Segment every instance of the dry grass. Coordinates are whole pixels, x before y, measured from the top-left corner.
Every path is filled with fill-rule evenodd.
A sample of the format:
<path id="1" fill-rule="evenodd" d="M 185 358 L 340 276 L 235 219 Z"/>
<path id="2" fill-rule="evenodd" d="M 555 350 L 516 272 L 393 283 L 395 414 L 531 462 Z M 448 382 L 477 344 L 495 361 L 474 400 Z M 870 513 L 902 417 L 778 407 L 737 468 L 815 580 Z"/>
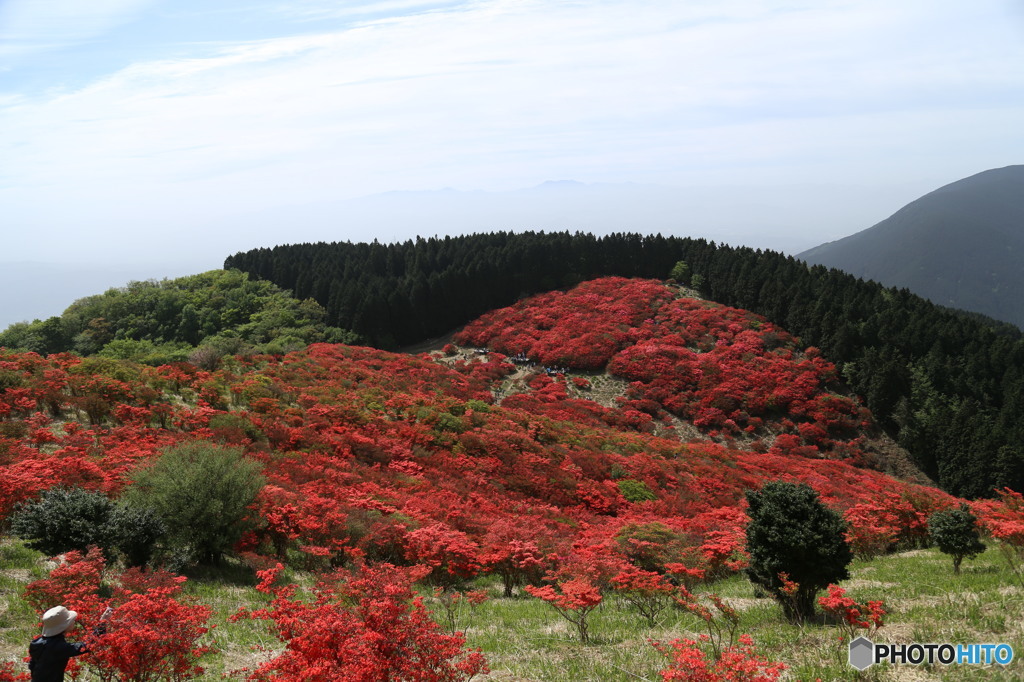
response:
<path id="1" fill-rule="evenodd" d="M 490 588 L 493 599 L 460 615 L 459 627 L 465 630 L 469 645 L 483 649 L 493 672 L 479 679 L 497 682 L 614 682 L 659 681 L 665 661 L 648 640 L 696 639 L 703 630 L 702 622 L 682 610 L 669 610 L 654 629 L 612 596 L 591 617 L 592 644 L 583 647 L 576 639 L 575 629 L 543 602 L 527 597 L 502 598 L 495 580 L 486 577 L 473 586 Z M 966 564 L 960 577 L 952 574 L 951 560 L 934 550 L 920 550 L 854 564 L 845 588 L 857 600 L 885 599 L 889 613 L 885 627 L 870 636 L 877 642 L 1010 643 L 1017 652 L 1024 652 L 1024 593 L 1004 566 L 1000 554 L 994 549 Z M 1005 669 L 999 666 L 875 666 L 862 673 L 848 665 L 839 627 L 827 624 L 793 625 L 785 622 L 778 606 L 769 599 L 756 597 L 750 583 L 738 575 L 712 586 L 740 613 L 740 631 L 752 634 L 760 655 L 787 663 L 786 680 L 849 680 L 886 682 L 894 680 L 1024 680 L 1024 668 L 1018 660 Z M 227 620 L 239 607 L 256 608 L 265 600 L 243 581 L 207 576 L 189 582 L 189 592 L 214 609 L 214 628 L 207 643 L 219 651 L 204 660 L 208 680 L 243 677 L 236 671 L 256 666 L 283 648 L 264 622 Z M 38 622 L 19 596 L 26 583 L 46 573 L 41 557 L 13 542 L 0 543 L 0 659 L 19 662 Z M 296 572 L 291 578 L 308 586 L 314 576 Z"/>

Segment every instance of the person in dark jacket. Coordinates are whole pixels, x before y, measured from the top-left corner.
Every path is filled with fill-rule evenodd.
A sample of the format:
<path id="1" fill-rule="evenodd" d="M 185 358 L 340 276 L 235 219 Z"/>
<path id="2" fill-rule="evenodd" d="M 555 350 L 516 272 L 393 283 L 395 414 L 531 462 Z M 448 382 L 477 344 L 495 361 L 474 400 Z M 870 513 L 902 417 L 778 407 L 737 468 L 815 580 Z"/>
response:
<path id="1" fill-rule="evenodd" d="M 71 643 L 66 641 L 65 636 L 76 624 L 78 613 L 63 606 L 57 606 L 48 610 L 44 615 L 41 635 L 34 638 L 29 646 L 31 682 L 62 682 L 69 659 L 88 652 L 86 643 L 82 642 Z M 111 610 L 107 609 L 100 620 L 109 616 Z M 102 623 L 97 629 L 97 635 L 102 628 Z"/>

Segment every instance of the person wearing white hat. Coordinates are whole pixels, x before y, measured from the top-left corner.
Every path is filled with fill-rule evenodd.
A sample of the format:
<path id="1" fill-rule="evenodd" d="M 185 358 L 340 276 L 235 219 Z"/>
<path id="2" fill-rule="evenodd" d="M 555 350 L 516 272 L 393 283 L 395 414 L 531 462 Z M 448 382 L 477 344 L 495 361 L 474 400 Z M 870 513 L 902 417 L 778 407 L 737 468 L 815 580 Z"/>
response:
<path id="1" fill-rule="evenodd" d="M 50 609 L 43 615 L 41 635 L 34 638 L 29 646 L 31 682 L 62 682 L 69 659 L 87 652 L 87 645 L 83 642 L 69 643 L 64 636 L 75 626 L 78 613 L 63 606 L 57 606 Z M 109 616 L 110 608 L 101 617 L 102 621 Z"/>

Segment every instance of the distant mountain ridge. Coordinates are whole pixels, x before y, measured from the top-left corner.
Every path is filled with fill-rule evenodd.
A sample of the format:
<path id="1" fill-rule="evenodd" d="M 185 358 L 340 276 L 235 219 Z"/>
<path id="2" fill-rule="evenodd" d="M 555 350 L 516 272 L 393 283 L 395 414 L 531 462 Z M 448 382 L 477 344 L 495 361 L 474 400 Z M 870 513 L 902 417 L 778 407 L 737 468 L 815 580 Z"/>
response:
<path id="1" fill-rule="evenodd" d="M 1024 327 L 1024 298 L 1019 295 L 1024 286 L 1024 164 L 985 171 L 942 187 L 912 202 L 875 226 L 840 240 L 826 243 L 797 255 L 809 263 L 834 267 L 866 279 L 872 279 L 888 286 L 906 288 L 941 305 L 973 311 Z"/>

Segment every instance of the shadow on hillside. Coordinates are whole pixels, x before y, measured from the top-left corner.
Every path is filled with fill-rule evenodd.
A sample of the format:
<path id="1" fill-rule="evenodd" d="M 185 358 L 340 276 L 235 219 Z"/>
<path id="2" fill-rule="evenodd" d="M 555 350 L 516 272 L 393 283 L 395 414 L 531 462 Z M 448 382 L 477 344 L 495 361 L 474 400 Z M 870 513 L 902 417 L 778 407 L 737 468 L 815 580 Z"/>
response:
<path id="1" fill-rule="evenodd" d="M 250 565 L 236 558 L 226 558 L 217 565 L 199 565 L 190 567 L 181 573 L 191 581 L 241 587 L 254 587 L 258 582 L 255 569 Z"/>

